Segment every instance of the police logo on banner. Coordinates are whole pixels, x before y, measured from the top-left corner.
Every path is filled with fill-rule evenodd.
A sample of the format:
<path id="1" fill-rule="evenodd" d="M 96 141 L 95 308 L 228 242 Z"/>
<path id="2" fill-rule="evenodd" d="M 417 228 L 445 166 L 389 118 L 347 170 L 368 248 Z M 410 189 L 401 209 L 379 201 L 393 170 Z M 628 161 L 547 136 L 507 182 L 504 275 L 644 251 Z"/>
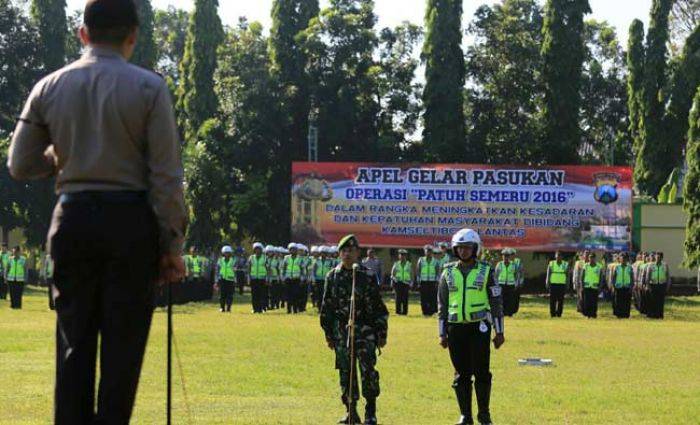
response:
<path id="1" fill-rule="evenodd" d="M 594 198 L 596 201 L 605 205 L 608 205 L 617 201 L 619 197 L 617 190 L 617 187 L 621 179 L 620 175 L 613 173 L 597 173 L 593 175 L 595 187 Z"/>

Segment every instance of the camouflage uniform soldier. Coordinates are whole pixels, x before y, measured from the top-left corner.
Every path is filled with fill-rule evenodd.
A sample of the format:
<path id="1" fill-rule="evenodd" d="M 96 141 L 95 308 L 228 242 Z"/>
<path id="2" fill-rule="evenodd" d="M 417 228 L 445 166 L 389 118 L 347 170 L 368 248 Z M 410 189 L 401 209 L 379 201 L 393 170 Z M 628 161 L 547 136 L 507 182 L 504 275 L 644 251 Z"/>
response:
<path id="1" fill-rule="evenodd" d="M 376 397 L 380 394 L 379 381 L 379 374 L 375 369 L 377 350 L 385 346 L 387 337 L 388 311 L 381 297 L 376 281 L 368 273 L 366 268 L 357 264 L 360 252 L 358 240 L 352 235 L 348 235 L 340 241 L 338 246 L 342 262 L 327 274 L 320 316 L 320 321 L 329 347 L 336 352 L 336 367 L 339 371 L 342 398 L 347 410 L 347 416 L 338 423 L 360 423 L 356 408 L 359 397 L 357 386 L 357 370 L 353 371 L 352 399 L 348 401 L 351 364 L 347 327 L 350 314 L 350 302 L 353 280 L 353 266 L 356 271 L 355 296 L 355 337 L 354 342 L 356 358 L 359 364 L 362 381 L 362 395 L 367 400 L 364 425 L 377 425 L 376 412 Z"/>

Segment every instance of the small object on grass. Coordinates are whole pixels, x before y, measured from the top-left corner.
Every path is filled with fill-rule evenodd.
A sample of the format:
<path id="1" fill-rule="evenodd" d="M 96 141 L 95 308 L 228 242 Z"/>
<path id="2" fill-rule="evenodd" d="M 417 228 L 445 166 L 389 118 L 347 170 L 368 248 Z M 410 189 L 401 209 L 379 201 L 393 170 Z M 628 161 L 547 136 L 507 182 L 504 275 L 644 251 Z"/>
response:
<path id="1" fill-rule="evenodd" d="M 524 359 L 520 359 L 518 360 L 518 364 L 522 366 L 550 366 L 554 365 L 552 359 L 534 358 L 528 358 Z"/>

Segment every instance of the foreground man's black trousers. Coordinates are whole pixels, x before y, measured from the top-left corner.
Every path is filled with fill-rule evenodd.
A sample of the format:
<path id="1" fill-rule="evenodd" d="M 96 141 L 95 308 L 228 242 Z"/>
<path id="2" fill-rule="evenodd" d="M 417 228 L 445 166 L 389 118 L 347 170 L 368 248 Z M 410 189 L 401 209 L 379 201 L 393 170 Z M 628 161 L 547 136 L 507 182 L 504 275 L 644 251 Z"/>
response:
<path id="1" fill-rule="evenodd" d="M 55 209 L 49 236 L 50 251 L 55 261 L 54 289 L 57 318 L 55 409 L 55 424 L 128 424 L 131 415 L 154 306 L 154 280 L 157 274 L 158 254 L 158 231 L 154 213 L 144 197 L 117 197 L 118 201 L 111 201 L 109 196 L 101 196 L 86 196 L 67 202 L 59 203 Z M 96 412 L 95 407 L 95 378 L 99 334 L 100 378 Z"/>

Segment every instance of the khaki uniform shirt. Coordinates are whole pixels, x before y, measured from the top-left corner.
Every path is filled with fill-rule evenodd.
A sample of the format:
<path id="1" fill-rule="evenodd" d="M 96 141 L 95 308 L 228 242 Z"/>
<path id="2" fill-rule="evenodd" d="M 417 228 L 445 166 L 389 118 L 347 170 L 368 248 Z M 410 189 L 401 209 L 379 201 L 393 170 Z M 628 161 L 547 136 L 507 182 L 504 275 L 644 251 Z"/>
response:
<path id="1" fill-rule="evenodd" d="M 128 63 L 118 52 L 104 48 L 90 47 L 80 59 L 42 79 L 33 89 L 21 115 L 10 148 L 8 166 L 13 177 L 20 179 L 34 179 L 56 175 L 56 192 L 60 194 L 85 191 L 147 191 L 159 223 L 162 252 L 180 253 L 187 220 L 183 192 L 183 169 L 180 150 L 180 142 L 173 112 L 171 97 L 165 81 L 156 74 Z"/>

